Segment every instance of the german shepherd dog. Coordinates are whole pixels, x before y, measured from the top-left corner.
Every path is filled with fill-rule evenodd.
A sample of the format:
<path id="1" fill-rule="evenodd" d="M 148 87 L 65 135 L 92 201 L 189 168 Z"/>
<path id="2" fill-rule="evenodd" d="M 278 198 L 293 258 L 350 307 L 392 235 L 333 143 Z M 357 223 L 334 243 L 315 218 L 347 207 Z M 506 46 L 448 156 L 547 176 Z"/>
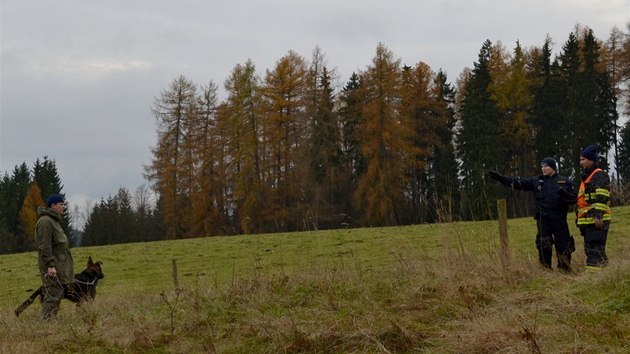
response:
<path id="1" fill-rule="evenodd" d="M 95 262 L 89 257 L 86 269 L 80 273 L 76 274 L 74 282 L 64 287 L 64 298 L 70 300 L 78 305 L 82 302 L 91 301 L 95 298 L 96 292 L 96 287 L 99 279 L 103 279 L 104 277 L 101 266 L 102 262 L 99 261 Z M 25 301 L 15 310 L 15 315 L 19 317 L 22 312 L 34 302 L 35 298 L 40 297 L 40 301 L 43 300 L 43 286 L 41 286 Z"/>

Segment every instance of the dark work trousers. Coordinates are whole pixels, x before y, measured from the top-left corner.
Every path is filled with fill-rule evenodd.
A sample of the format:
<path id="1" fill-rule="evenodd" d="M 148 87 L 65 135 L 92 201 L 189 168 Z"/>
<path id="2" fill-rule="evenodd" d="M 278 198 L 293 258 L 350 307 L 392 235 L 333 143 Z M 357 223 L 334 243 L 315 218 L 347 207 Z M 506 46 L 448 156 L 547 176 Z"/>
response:
<path id="1" fill-rule="evenodd" d="M 571 262 L 571 254 L 575 249 L 575 243 L 573 238 L 570 234 L 566 219 L 560 219 L 544 217 L 540 216 L 537 220 L 538 232 L 536 239 L 536 246 L 538 250 L 540 263 L 547 268 L 552 268 L 552 245 L 555 245 L 556 253 L 558 261 L 558 269 L 569 271 Z"/>
<path id="2" fill-rule="evenodd" d="M 60 305 L 60 303 L 64 296 L 64 286 L 56 279 L 51 279 L 47 277 L 44 277 L 43 282 L 43 290 L 42 315 L 44 319 L 50 319 L 55 318 L 58 312 Z"/>
<path id="3" fill-rule="evenodd" d="M 608 231 L 608 225 L 606 224 L 602 229 L 598 229 L 593 225 L 589 225 L 580 228 L 581 235 L 584 237 L 584 246 L 586 258 L 586 265 L 589 266 L 600 267 L 608 265 L 608 259 L 605 251 Z"/>

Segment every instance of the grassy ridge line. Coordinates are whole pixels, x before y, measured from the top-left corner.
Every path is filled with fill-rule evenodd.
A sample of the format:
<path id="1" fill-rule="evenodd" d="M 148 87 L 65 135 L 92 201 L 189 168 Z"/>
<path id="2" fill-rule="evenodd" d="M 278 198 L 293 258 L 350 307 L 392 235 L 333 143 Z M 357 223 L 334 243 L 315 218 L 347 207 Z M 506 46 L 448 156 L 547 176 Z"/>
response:
<path id="1" fill-rule="evenodd" d="M 203 277 L 210 278 L 215 285 L 226 284 L 236 277 L 242 277 L 260 270 L 289 273 L 306 265 L 326 264 L 341 265 L 349 260 L 367 269 L 389 265 L 399 255 L 415 256 L 427 259 L 437 259 L 453 248 L 463 247 L 472 252 L 483 251 L 498 252 L 498 225 L 496 221 L 483 221 L 392 227 L 330 230 L 305 232 L 205 238 L 76 248 L 72 250 L 77 273 L 84 268 L 88 256 L 104 262 L 105 279 L 99 289 L 99 295 L 124 291 L 153 291 L 172 287 L 172 258 L 177 260 L 180 283 L 192 282 L 194 278 Z M 37 272 L 35 252 L 0 256 L 0 268 L 3 274 L 4 291 L 0 293 L 0 308 L 13 306 L 26 298 L 30 290 L 38 287 L 40 282 Z M 537 258 L 534 244 L 535 222 L 529 218 L 509 219 L 508 226 L 510 249 L 513 257 L 531 259 Z M 615 208 L 615 220 L 610 232 L 608 250 L 614 262 L 616 249 L 629 241 L 627 218 L 630 208 Z M 575 237 L 577 250 L 573 255 L 575 265 L 584 265 L 583 241 L 577 229 L 570 223 L 572 233 Z"/>

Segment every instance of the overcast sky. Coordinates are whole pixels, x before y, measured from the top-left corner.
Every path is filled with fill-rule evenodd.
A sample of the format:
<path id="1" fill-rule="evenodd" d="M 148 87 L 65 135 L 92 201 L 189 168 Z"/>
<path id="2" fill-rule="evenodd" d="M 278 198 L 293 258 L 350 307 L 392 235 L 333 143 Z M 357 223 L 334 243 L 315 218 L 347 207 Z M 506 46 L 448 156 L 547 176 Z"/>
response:
<path id="1" fill-rule="evenodd" d="M 630 18 L 630 0 L 424 0 L 406 1 L 384 0 L 318 0 L 212 1 L 108 0 L 100 1 L 0 0 L 0 175 L 10 171 L 24 161 L 31 167 L 36 159 L 46 156 L 55 160 L 69 203 L 83 207 L 88 200 L 94 202 L 115 194 L 121 186 L 133 191 L 145 183 L 142 167 L 151 161 L 150 149 L 156 144 L 156 125 L 150 109 L 154 99 L 176 77 L 183 75 L 197 84 L 206 84 L 212 79 L 222 90 L 224 81 L 234 66 L 251 58 L 260 77 L 291 49 L 310 60 L 314 47 L 319 46 L 325 54 L 329 66 L 336 68 L 341 86 L 354 71 L 364 70 L 371 62 L 380 41 L 407 65 L 423 61 L 436 71 L 442 68 L 453 84 L 464 68 L 472 66 L 484 41 L 501 42 L 511 51 L 518 39 L 523 47 L 541 46 L 549 33 L 557 53 L 577 24 L 593 28 L 596 37 L 605 40 L 614 26 L 624 30 Z"/>

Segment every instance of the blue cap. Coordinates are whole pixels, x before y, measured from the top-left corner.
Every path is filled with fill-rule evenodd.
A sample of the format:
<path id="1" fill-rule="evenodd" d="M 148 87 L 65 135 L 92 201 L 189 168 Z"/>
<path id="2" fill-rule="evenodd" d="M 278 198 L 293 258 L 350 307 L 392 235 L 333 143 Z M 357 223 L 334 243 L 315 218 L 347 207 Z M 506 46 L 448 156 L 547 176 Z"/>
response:
<path id="1" fill-rule="evenodd" d="M 554 170 L 556 171 L 558 170 L 557 166 L 557 162 L 554 158 L 550 157 L 546 157 L 541 161 L 541 165 L 546 165 L 550 167 Z"/>
<path id="2" fill-rule="evenodd" d="M 48 208 L 54 204 L 60 203 L 64 203 L 64 199 L 63 196 L 59 195 L 51 195 L 47 198 L 46 205 Z"/>
<path id="3" fill-rule="evenodd" d="M 598 149 L 597 145 L 594 144 L 587 147 L 581 152 L 581 156 L 587 159 L 592 161 L 597 162 L 598 156 Z"/>

